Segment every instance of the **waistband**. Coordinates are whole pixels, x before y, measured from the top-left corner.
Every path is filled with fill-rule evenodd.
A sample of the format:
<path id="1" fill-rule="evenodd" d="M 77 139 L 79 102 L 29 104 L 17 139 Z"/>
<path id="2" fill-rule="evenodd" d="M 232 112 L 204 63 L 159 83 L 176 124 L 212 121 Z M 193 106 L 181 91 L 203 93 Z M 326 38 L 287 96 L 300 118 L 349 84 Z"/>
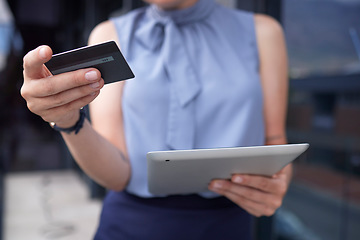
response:
<path id="1" fill-rule="evenodd" d="M 235 208 L 240 208 L 235 203 L 224 197 L 209 198 L 211 199 L 202 197 L 196 194 L 186 195 L 175 195 L 164 197 L 159 197 L 145 198 L 134 195 L 124 191 L 122 192 L 117 192 L 125 198 L 129 200 L 135 201 L 137 203 L 157 207 L 179 209 L 212 209 Z"/>

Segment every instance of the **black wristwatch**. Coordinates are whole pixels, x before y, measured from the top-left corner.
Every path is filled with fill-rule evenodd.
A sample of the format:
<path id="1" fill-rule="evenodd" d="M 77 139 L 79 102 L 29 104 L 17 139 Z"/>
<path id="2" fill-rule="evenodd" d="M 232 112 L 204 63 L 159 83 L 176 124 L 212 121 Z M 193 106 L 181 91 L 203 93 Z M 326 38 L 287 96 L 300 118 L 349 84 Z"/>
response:
<path id="1" fill-rule="evenodd" d="M 67 128 L 62 128 L 58 127 L 55 123 L 51 122 L 50 124 L 53 129 L 60 132 L 64 132 L 68 134 L 69 134 L 75 131 L 75 134 L 77 134 L 83 126 L 84 121 L 86 116 L 85 112 L 83 108 L 81 108 L 80 111 L 80 115 L 79 119 L 75 124 L 74 126 Z"/>

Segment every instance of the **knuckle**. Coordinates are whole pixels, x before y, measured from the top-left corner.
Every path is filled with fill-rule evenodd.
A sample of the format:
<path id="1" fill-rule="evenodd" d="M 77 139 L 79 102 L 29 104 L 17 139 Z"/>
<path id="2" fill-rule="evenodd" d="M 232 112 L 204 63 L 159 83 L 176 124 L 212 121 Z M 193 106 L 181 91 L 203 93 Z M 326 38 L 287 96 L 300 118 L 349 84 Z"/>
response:
<path id="1" fill-rule="evenodd" d="M 85 97 L 92 93 L 95 89 L 92 89 L 94 88 L 88 86 L 87 84 L 86 86 L 82 87 L 79 89 L 80 91 L 81 96 L 84 97 Z"/>
<path id="2" fill-rule="evenodd" d="M 71 107 L 72 109 L 72 110 L 81 108 L 82 107 L 90 103 L 92 100 L 91 96 L 89 94 L 85 94 L 87 95 L 79 99 L 78 100 L 73 102 Z"/>
<path id="3" fill-rule="evenodd" d="M 56 93 L 55 87 L 53 81 L 43 81 L 44 94 L 45 93 L 47 95 L 52 95 Z"/>
<path id="4" fill-rule="evenodd" d="M 64 114 L 66 114 L 76 110 L 78 110 L 82 107 L 86 105 L 86 104 L 82 103 L 85 101 L 83 99 L 80 99 L 73 101 L 65 104 L 61 107 Z"/>
<path id="5" fill-rule="evenodd" d="M 63 109 L 64 113 L 67 113 L 73 110 L 73 106 L 74 104 L 75 103 L 71 102 L 69 103 L 68 103 L 64 105 L 63 104 Z"/>
<path id="6" fill-rule="evenodd" d="M 261 189 L 267 189 L 269 185 L 268 182 L 268 180 L 264 178 L 261 178 L 260 183 L 259 184 Z"/>
<path id="7" fill-rule="evenodd" d="M 83 70 L 78 70 L 78 72 L 77 70 L 73 76 L 74 79 L 73 80 L 76 85 L 76 86 L 80 86 L 86 84 L 84 83 L 85 77 L 85 75 Z"/>
<path id="8" fill-rule="evenodd" d="M 53 95 L 53 102 L 55 106 L 60 106 L 64 104 L 65 102 L 64 98 L 63 98 L 62 94 L 57 94 Z"/>
<path id="9" fill-rule="evenodd" d="M 254 199 L 256 196 L 255 197 L 256 193 L 255 195 L 255 191 L 252 190 L 248 190 L 246 193 L 246 197 L 249 199 Z"/>
<path id="10" fill-rule="evenodd" d="M 24 70 L 31 67 L 33 62 L 32 60 L 36 49 L 34 49 L 28 52 L 27 53 L 23 58 L 23 68 Z"/>
<path id="11" fill-rule="evenodd" d="M 253 214 L 254 216 L 259 218 L 259 217 L 263 216 L 263 215 L 259 213 L 255 213 Z"/>
<path id="12" fill-rule="evenodd" d="M 29 63 L 29 54 L 30 52 L 26 54 L 23 58 L 23 69 L 24 69 L 28 68 L 30 64 Z"/>
<path id="13" fill-rule="evenodd" d="M 222 188 L 227 191 L 235 190 L 234 189 L 234 185 L 233 185 L 228 181 L 222 181 Z"/>
<path id="14" fill-rule="evenodd" d="M 282 199 L 278 198 L 279 199 L 274 200 L 273 204 L 273 208 L 276 209 L 278 209 L 282 204 Z"/>
<path id="15" fill-rule="evenodd" d="M 28 95 L 28 92 L 26 87 L 24 86 L 26 85 L 22 85 L 22 87 L 20 89 L 20 95 L 25 99 L 27 99 Z"/>
<path id="16" fill-rule="evenodd" d="M 27 102 L 27 107 L 31 112 L 35 113 L 36 111 L 35 106 L 36 105 L 31 102 Z"/>
<path id="17" fill-rule="evenodd" d="M 280 184 L 279 184 L 278 188 L 279 194 L 284 195 L 285 195 L 287 191 L 287 187 L 286 183 L 282 183 Z"/>
<path id="18" fill-rule="evenodd" d="M 268 216 L 268 217 L 273 215 L 275 213 L 275 209 L 274 209 L 270 207 L 266 207 L 264 210 L 264 211 L 263 215 Z"/>

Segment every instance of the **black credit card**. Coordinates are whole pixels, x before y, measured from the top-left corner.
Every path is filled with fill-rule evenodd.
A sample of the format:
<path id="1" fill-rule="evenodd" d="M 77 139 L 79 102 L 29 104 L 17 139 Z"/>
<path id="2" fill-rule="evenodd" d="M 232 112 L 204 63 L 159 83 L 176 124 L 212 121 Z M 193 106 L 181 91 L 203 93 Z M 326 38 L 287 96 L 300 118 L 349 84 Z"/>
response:
<path id="1" fill-rule="evenodd" d="M 45 64 L 52 74 L 55 75 L 80 69 L 92 67 L 96 68 L 100 71 L 105 84 L 130 79 L 135 77 L 128 64 L 114 41 L 110 41 L 99 44 L 79 48 L 61 53 L 53 55 L 50 61 Z"/>

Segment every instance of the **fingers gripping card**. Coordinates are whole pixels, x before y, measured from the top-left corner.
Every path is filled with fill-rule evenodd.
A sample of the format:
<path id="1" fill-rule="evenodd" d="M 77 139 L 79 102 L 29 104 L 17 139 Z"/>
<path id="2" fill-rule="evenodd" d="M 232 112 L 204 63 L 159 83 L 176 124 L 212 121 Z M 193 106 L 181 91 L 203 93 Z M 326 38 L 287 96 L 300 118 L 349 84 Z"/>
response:
<path id="1" fill-rule="evenodd" d="M 103 43 L 76 49 L 53 55 L 50 61 L 45 64 L 53 75 L 55 75 L 80 69 L 92 67 L 96 68 L 100 71 L 105 84 L 124 80 L 134 78 L 134 75 L 128 64 L 114 41 L 111 41 Z"/>

